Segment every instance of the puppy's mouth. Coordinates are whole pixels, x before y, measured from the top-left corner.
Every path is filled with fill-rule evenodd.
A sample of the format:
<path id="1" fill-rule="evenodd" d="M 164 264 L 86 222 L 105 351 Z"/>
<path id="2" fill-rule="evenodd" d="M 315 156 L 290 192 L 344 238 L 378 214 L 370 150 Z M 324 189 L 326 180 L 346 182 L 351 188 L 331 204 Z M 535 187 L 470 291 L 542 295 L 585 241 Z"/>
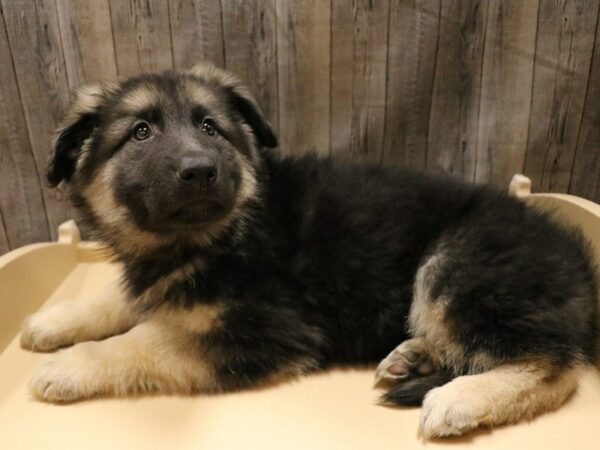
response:
<path id="1" fill-rule="evenodd" d="M 225 215 L 228 209 L 223 203 L 213 199 L 194 199 L 196 200 L 186 202 L 167 214 L 166 219 L 173 222 L 184 225 L 201 225 L 209 223 L 221 218 Z"/>

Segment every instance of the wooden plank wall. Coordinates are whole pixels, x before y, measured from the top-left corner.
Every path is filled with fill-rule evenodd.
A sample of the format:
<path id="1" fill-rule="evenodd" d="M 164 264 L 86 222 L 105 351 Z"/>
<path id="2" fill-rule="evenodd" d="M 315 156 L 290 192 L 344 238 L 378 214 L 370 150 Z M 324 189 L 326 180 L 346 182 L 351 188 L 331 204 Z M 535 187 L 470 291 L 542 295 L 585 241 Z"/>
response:
<path id="1" fill-rule="evenodd" d="M 600 202 L 600 81 L 599 0 L 78 0 L 0 0 L 0 189 L 0 253 L 28 243 L 55 238 L 57 225 L 73 215 L 61 192 L 46 188 L 44 174 L 51 133 L 67 106 L 70 92 L 84 84 L 151 71 L 186 68 L 203 59 L 237 72 L 251 88 L 280 136 L 282 153 L 297 154 L 312 151 L 350 161 L 366 161 L 445 171 L 468 180 L 506 185 L 513 173 L 524 172 L 533 179 L 535 189 L 572 193 Z"/>

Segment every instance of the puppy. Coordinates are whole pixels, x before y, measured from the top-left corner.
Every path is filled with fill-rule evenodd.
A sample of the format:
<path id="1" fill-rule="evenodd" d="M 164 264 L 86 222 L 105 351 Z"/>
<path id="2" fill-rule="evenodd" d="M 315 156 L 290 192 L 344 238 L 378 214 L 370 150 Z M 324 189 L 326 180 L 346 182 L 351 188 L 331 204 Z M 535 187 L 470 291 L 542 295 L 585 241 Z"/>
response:
<path id="1" fill-rule="evenodd" d="M 260 385 L 333 366 L 379 363 L 375 378 L 386 391 L 381 402 L 423 406 L 420 431 L 424 437 L 459 435 L 474 428 L 518 421 L 560 406 L 576 388 L 578 368 L 594 359 L 597 328 L 597 283 L 589 250 L 579 233 L 558 226 L 551 218 L 494 189 L 395 168 L 342 164 L 312 156 L 286 158 L 274 154 L 277 139 L 253 98 L 235 77 L 212 66 L 200 65 L 187 72 L 144 75 L 112 85 L 91 86 L 79 91 L 55 140 L 47 177 L 52 186 L 64 182 L 83 222 L 123 266 L 123 278 L 92 302 L 63 303 L 36 313 L 24 325 L 21 341 L 24 348 L 46 351 L 74 345 L 49 357 L 34 373 L 29 389 L 39 400 L 65 403 L 97 396 L 122 396 L 147 392 L 172 393 L 220 392 Z"/>

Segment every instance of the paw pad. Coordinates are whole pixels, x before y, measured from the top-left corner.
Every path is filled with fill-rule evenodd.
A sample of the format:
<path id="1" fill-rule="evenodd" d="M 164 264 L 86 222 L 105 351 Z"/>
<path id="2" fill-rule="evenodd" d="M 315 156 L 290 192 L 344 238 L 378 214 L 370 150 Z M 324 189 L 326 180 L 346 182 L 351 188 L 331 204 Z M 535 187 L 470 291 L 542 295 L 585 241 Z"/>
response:
<path id="1" fill-rule="evenodd" d="M 386 358 L 381 361 L 376 370 L 375 381 L 376 386 L 430 374 L 436 370 L 435 365 L 425 350 L 423 343 L 420 339 L 411 339 L 405 341 L 390 353 Z"/>

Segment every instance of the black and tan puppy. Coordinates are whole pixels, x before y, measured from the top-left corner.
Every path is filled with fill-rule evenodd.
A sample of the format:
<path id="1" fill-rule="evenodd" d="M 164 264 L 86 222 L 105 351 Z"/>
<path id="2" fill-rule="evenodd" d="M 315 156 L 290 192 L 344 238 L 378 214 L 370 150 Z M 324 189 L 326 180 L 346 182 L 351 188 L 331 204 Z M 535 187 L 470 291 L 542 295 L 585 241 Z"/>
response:
<path id="1" fill-rule="evenodd" d="M 62 402 L 104 395 L 125 395 L 152 391 L 166 393 L 216 392 L 252 386 L 336 365 L 379 363 L 376 379 L 388 388 L 383 401 L 411 405 L 423 403 L 421 433 L 427 437 L 461 434 L 476 427 L 517 421 L 560 406 L 577 386 L 577 369 L 592 360 L 595 352 L 597 286 L 590 256 L 578 233 L 563 229 L 519 201 L 493 189 L 397 169 L 340 164 L 310 156 L 298 159 L 277 157 L 268 147 L 276 147 L 276 138 L 252 97 L 233 76 L 213 67 L 201 65 L 188 72 L 141 76 L 118 84 L 81 89 L 55 141 L 48 177 L 53 186 L 65 182 L 82 217 L 123 266 L 123 280 L 94 301 L 59 304 L 29 317 L 22 334 L 23 347 L 45 351 L 76 344 L 49 357 L 36 371 L 29 387 L 40 400 Z"/>

